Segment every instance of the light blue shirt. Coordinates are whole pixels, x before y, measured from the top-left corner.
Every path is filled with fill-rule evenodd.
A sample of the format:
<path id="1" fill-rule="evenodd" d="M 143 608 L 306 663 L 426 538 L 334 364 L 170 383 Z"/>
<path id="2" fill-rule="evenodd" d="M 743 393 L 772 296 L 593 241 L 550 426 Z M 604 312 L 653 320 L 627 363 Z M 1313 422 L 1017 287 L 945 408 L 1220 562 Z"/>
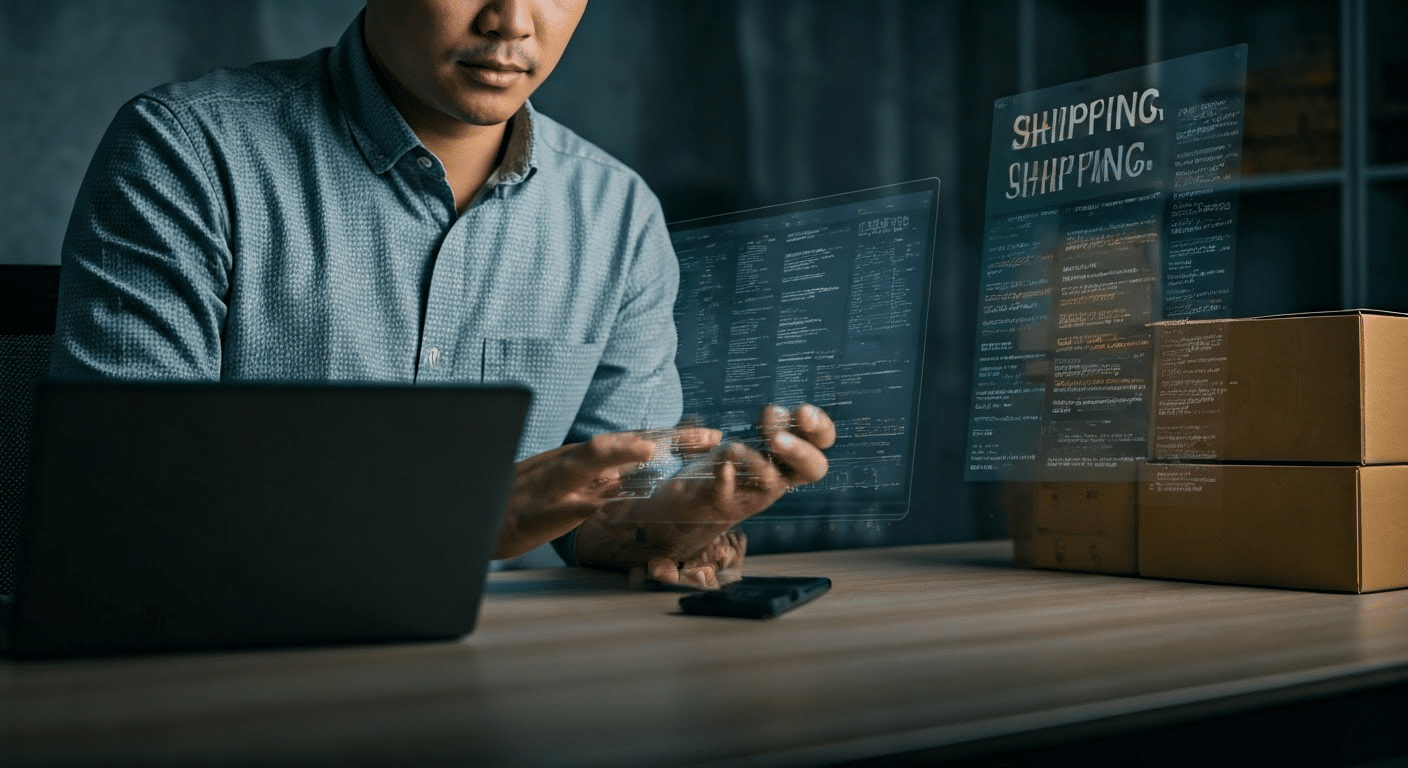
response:
<path id="1" fill-rule="evenodd" d="M 335 47 L 298 59 L 215 71 L 193 81 L 159 87 L 124 105 L 105 135 L 79 193 L 62 252 L 62 281 L 51 372 L 55 377 L 199 380 L 306 380 L 409 383 L 522 382 L 535 392 L 520 458 L 604 431 L 672 426 L 682 411 L 672 310 L 679 273 L 658 201 L 635 172 L 528 105 L 514 118 L 507 157 L 478 198 L 459 216 L 441 164 L 418 140 L 380 88 L 367 59 L 359 17 Z"/>

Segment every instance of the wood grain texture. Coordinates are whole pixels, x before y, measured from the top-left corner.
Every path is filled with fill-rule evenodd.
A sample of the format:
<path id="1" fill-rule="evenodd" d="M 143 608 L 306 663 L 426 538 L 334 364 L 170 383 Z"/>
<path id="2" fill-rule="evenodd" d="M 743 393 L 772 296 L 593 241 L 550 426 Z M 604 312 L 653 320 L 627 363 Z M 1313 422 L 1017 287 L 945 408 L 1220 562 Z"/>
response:
<path id="1" fill-rule="evenodd" d="M 749 560 L 749 574 L 827 576 L 835 583 L 829 595 L 775 620 L 757 621 L 679 615 L 674 593 L 630 591 L 623 577 L 574 569 L 507 572 L 493 575 L 477 632 L 462 643 L 0 664 L 0 762 L 7 765 L 160 764 L 788 765 L 815 764 L 926 748 L 1252 694 L 1293 696 L 1298 687 L 1375 674 L 1382 680 L 1408 680 L 1408 591 L 1352 595 L 1235 587 L 1013 568 L 1010 541 L 765 556 Z"/>

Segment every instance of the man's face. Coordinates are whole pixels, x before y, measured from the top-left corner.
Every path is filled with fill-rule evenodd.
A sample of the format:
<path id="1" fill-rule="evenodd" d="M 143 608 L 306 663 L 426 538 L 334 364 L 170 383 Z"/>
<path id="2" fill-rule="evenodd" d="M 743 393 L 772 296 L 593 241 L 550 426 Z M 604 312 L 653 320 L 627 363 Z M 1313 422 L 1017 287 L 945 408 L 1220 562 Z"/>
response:
<path id="1" fill-rule="evenodd" d="M 476 125 L 496 125 L 509 120 L 558 63 L 584 11 L 587 0 L 367 0 L 364 33 L 372 56 L 418 108 Z"/>

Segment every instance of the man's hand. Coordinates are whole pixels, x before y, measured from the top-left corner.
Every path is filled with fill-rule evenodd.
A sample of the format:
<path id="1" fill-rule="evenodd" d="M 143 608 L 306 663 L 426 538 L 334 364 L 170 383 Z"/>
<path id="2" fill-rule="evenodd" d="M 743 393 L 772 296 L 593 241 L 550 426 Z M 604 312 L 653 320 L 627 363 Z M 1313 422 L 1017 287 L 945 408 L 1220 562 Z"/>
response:
<path id="1" fill-rule="evenodd" d="M 566 445 L 532 456 L 517 463 L 506 516 L 493 557 L 499 559 L 516 556 L 566 533 L 599 510 L 620 492 L 623 473 L 652 458 L 657 449 L 657 442 L 648 433 L 622 432 L 598 435 L 583 443 Z M 720 437 L 716 429 L 684 428 L 671 433 L 676 445 L 686 452 L 697 452 L 716 445 Z"/>
<path id="2" fill-rule="evenodd" d="M 829 417 L 817 407 L 804 404 L 790 414 L 779 406 L 765 406 L 758 420 L 766 453 L 737 442 L 724 443 L 689 463 L 684 471 L 661 486 L 650 498 L 621 500 L 604 504 L 579 527 L 576 540 L 578 562 L 583 565 L 625 571 L 645 565 L 650 575 L 658 580 L 717 586 L 719 572 L 737 568 L 743 558 L 744 539 L 726 535 L 733 525 L 767 508 L 790 488 L 822 479 L 828 466 L 823 450 L 835 442 L 835 426 Z"/>

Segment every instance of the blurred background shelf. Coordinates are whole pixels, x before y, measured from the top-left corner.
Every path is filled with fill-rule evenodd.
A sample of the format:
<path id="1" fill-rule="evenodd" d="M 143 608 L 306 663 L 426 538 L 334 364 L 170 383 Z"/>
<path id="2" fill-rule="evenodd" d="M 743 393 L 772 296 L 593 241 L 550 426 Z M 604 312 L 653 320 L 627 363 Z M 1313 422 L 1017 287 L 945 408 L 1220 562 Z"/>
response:
<path id="1" fill-rule="evenodd" d="M 1365 174 L 1368 179 L 1372 181 L 1385 180 L 1403 180 L 1408 179 L 1408 163 L 1398 163 L 1400 164 L 1371 166 L 1366 169 Z"/>
<path id="2" fill-rule="evenodd" d="M 1234 313 L 1253 314 L 1361 307 L 1408 311 L 1407 273 L 1402 266 L 1405 204 L 1404 187 L 1393 182 L 1408 181 L 1408 50 L 1401 42 L 1408 27 L 1408 4 L 1384 0 L 1188 0 L 1133 3 L 1020 0 L 1017 5 L 1021 90 L 1045 87 L 1097 74 L 1244 42 L 1249 49 Z"/>
<path id="3" fill-rule="evenodd" d="M 1339 169 L 1327 170 L 1296 171 L 1277 173 L 1266 173 L 1243 176 L 1240 183 L 1240 188 L 1243 193 L 1268 192 L 1325 187 L 1335 187 L 1343 183 L 1344 175 Z"/>

